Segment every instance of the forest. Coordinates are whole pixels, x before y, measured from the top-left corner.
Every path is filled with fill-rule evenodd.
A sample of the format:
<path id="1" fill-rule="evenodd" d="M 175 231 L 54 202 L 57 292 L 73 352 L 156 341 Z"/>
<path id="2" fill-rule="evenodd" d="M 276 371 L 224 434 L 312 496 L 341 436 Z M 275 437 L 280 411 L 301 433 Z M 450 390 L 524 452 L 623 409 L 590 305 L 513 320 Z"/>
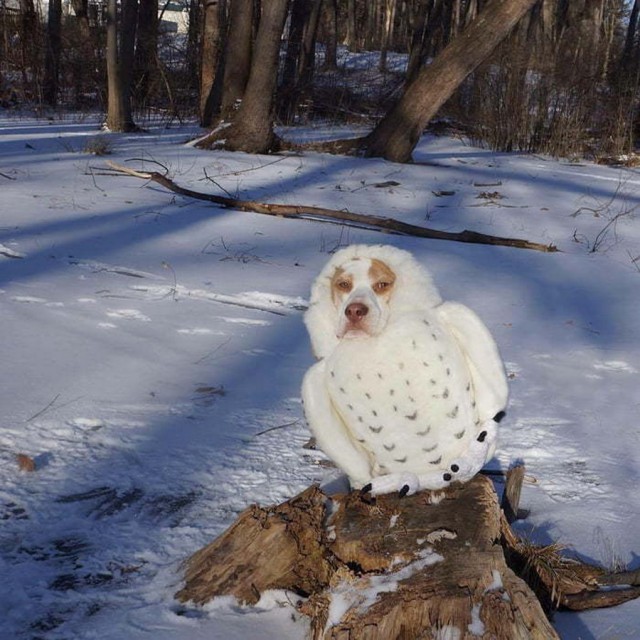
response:
<path id="1" fill-rule="evenodd" d="M 136 131 L 152 115 L 171 121 L 195 118 L 212 132 L 198 144 L 255 152 L 277 151 L 285 142 L 274 133 L 274 126 L 317 122 L 351 122 L 375 127 L 375 136 L 327 149 L 406 161 L 425 126 L 447 128 L 493 150 L 539 152 L 561 157 L 588 157 L 606 162 L 630 159 L 640 133 L 637 110 L 640 79 L 639 1 L 622 0 L 268 0 L 185 0 L 184 6 L 158 0 L 71 0 L 69 4 L 54 0 L 43 6 L 36 0 L 2 1 L 0 8 L 0 99 L 3 109 L 28 109 L 52 115 L 66 111 L 103 112 L 110 131 Z M 183 31 L 172 29 L 165 17 L 170 9 L 180 8 L 187 26 Z M 398 129 L 405 129 L 407 140 L 398 141 Z M 359 65 L 346 64 L 359 54 Z"/>

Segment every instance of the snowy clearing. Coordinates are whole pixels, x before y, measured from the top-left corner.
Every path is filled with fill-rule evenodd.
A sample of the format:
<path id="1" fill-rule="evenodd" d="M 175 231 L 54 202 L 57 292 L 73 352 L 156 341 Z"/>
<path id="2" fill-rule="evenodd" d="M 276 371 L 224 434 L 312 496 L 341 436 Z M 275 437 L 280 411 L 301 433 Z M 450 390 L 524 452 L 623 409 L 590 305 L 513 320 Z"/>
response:
<path id="1" fill-rule="evenodd" d="M 335 248 L 351 243 L 390 243 L 413 252 L 431 271 L 445 299 L 459 300 L 476 310 L 494 334 L 509 368 L 511 400 L 493 467 L 522 459 L 537 483 L 524 486 L 522 506 L 531 512 L 518 530 L 535 541 L 568 543 L 584 558 L 617 567 L 639 568 L 640 482 L 639 378 L 640 364 L 640 172 L 489 151 L 447 137 L 424 137 L 411 165 L 316 154 L 269 157 L 197 150 L 185 144 L 199 129 L 151 127 L 146 135 L 110 135 L 113 161 L 152 171 L 164 166 L 181 186 L 262 201 L 312 205 L 386 216 L 449 231 L 470 230 L 558 245 L 556 254 L 401 237 L 318 222 L 286 220 L 222 209 L 185 199 L 137 179 L 103 176 L 104 159 L 83 152 L 88 140 L 101 135 L 97 121 L 6 119 L 0 120 L 0 283 L 2 420 L 0 428 L 0 632 L 2 638 L 161 640 L 304 638 L 306 627 L 285 593 L 265 594 L 256 609 L 243 609 L 223 598 L 201 609 L 180 607 L 172 598 L 181 581 L 181 561 L 223 531 L 248 504 L 281 502 L 311 484 L 336 477 L 320 453 L 302 448 L 309 436 L 298 400 L 302 376 L 313 360 L 301 318 L 312 280 Z M 636 638 L 640 622 L 640 601 L 613 609 L 555 616 L 558 632 L 567 639 Z M 297 138 L 321 139 L 329 132 L 318 128 L 292 132 Z M 36 471 L 20 470 L 16 456 L 22 453 L 35 463 Z"/>

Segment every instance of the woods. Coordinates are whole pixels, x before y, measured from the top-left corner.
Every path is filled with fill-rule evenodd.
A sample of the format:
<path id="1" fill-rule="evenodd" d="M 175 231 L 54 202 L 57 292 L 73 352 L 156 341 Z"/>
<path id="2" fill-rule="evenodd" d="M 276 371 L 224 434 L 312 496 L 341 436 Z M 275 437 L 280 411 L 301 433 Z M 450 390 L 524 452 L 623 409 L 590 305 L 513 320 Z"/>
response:
<path id="1" fill-rule="evenodd" d="M 618 0 L 455 0 L 282 0 L 261 3 L 250 0 L 190 0 L 160 6 L 156 0 L 113 0 L 104 4 L 78 0 L 63 10 L 59 0 L 42 5 L 23 0 L 18 4 L 3 3 L 0 12 L 0 101 L 4 108 L 102 109 L 111 131 L 135 131 L 136 122 L 157 114 L 169 120 L 195 117 L 212 132 L 198 143 L 201 147 L 274 152 L 283 146 L 273 127 L 317 120 L 366 124 L 372 131 L 364 138 L 326 148 L 405 162 L 423 129 L 435 120 L 465 132 L 472 140 L 498 150 L 520 150 L 607 158 L 632 151 L 638 134 L 639 47 L 637 2 Z"/>

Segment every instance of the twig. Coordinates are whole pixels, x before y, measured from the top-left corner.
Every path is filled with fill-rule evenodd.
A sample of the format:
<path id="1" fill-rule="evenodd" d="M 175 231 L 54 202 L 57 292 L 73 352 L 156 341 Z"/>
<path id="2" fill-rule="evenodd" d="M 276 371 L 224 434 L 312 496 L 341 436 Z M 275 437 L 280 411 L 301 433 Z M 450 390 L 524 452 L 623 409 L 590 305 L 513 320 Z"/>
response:
<path id="1" fill-rule="evenodd" d="M 292 422 L 284 424 L 274 426 L 252 435 L 249 439 L 253 439 L 260 436 L 273 431 L 281 429 L 290 427 L 299 424 L 300 420 L 299 419 Z"/>
<path id="2" fill-rule="evenodd" d="M 261 203 L 256 201 L 238 199 L 198 192 L 179 185 L 165 175 L 155 172 L 140 172 L 108 160 L 107 164 L 117 173 L 124 174 L 158 183 L 171 191 L 187 197 L 211 202 L 221 207 L 280 217 L 313 220 L 337 221 L 350 226 L 364 225 L 368 228 L 393 234 L 477 244 L 505 246 L 548 252 L 559 251 L 555 245 L 546 245 L 515 238 L 507 238 L 489 235 L 467 230 L 460 232 L 449 232 L 436 230 L 407 223 L 394 219 L 310 206 Z"/>
<path id="3" fill-rule="evenodd" d="M 35 414 L 25 421 L 26 424 L 31 422 L 45 413 L 54 405 L 60 396 L 60 394 L 57 394 L 46 406 Z"/>
<path id="4" fill-rule="evenodd" d="M 525 466 L 521 464 L 511 468 L 507 471 L 505 487 L 501 505 L 508 523 L 511 524 L 518 519 L 518 512 L 522 487 L 525 476 Z"/>

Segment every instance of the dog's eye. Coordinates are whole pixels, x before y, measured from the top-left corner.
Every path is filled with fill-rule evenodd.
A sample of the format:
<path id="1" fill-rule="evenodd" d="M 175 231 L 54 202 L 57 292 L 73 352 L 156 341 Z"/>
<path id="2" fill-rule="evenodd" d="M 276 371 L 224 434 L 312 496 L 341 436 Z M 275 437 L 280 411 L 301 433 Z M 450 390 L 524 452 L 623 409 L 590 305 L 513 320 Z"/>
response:
<path id="1" fill-rule="evenodd" d="M 343 291 L 350 291 L 352 287 L 351 282 L 348 280 L 340 280 L 342 281 L 338 281 L 336 285 L 339 290 Z"/>
<path id="2" fill-rule="evenodd" d="M 373 287 L 376 292 L 382 292 L 389 288 L 391 285 L 391 283 L 387 281 L 379 281 L 375 283 Z"/>

